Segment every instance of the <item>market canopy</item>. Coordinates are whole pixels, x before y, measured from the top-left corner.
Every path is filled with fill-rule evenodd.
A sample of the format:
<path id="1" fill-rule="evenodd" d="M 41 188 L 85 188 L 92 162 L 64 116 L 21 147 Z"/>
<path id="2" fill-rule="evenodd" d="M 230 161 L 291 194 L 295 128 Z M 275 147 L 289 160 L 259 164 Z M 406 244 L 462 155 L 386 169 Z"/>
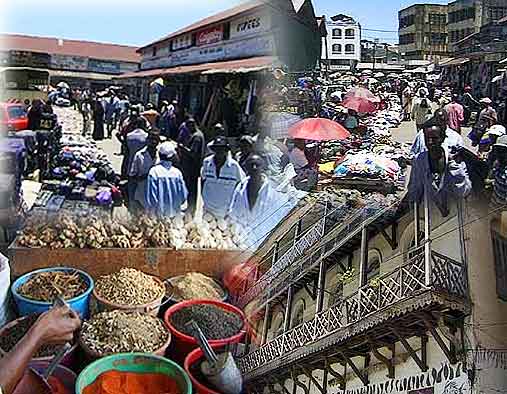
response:
<path id="1" fill-rule="evenodd" d="M 344 140 L 350 136 L 350 132 L 338 123 L 324 118 L 307 118 L 293 125 L 289 130 L 289 137 L 296 139 L 301 139 L 317 141 L 323 141 Z"/>

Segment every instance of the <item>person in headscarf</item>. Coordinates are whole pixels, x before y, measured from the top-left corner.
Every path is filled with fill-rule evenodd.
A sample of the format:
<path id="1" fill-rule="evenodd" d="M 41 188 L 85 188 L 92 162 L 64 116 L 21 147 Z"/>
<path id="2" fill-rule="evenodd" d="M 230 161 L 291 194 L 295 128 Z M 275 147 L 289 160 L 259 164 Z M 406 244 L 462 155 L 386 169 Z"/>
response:
<path id="1" fill-rule="evenodd" d="M 105 113 L 104 108 L 102 104 L 99 100 L 94 100 L 93 115 L 94 126 L 93 130 L 92 137 L 95 141 L 99 141 L 104 139 L 104 117 Z"/>

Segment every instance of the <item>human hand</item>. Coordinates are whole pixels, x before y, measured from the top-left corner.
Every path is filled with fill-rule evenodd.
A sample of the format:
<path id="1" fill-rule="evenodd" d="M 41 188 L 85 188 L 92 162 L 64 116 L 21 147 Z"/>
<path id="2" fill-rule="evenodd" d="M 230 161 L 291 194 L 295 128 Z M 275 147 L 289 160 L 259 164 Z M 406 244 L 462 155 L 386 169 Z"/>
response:
<path id="1" fill-rule="evenodd" d="M 56 307 L 42 314 L 35 323 L 31 329 L 30 332 L 37 336 L 42 344 L 61 344 L 72 341 L 74 332 L 79 329 L 81 325 L 81 321 L 76 312 L 66 306 L 62 307 Z"/>

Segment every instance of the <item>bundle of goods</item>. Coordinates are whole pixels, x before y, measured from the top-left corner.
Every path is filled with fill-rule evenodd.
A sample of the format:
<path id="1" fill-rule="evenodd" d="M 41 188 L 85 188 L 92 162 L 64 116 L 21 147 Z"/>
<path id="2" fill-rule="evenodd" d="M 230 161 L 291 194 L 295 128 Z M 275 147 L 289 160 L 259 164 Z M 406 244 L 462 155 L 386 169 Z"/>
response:
<path id="1" fill-rule="evenodd" d="M 368 151 L 361 151 L 357 152 L 349 152 L 341 163 L 335 170 L 335 177 L 359 177 L 381 179 L 390 182 L 397 181 L 401 171 L 399 164 L 395 161 Z"/>
<path id="2" fill-rule="evenodd" d="M 79 340 L 84 349 L 96 356 L 101 357 L 112 354 L 127 352 L 138 352 L 155 353 L 168 345 L 170 335 L 161 319 L 153 316 L 136 312 L 126 312 L 118 310 L 103 312 L 96 315 L 88 321 L 84 322 L 80 334 Z"/>
<path id="3" fill-rule="evenodd" d="M 159 247 L 179 249 L 223 249 L 228 250 L 241 249 L 244 237 L 244 230 L 238 225 L 223 219 L 216 219 L 211 215 L 207 214 L 202 221 L 193 220 L 190 215 L 180 216 L 173 218 L 159 219 L 142 216 L 138 220 L 121 222 L 106 217 L 93 215 L 77 217 L 61 213 L 41 221 L 37 216 L 28 219 L 25 227 L 18 239 L 18 245 L 26 247 L 75 248 L 137 248 Z"/>
<path id="4" fill-rule="evenodd" d="M 232 337 L 240 333 L 244 325 L 244 321 L 240 315 L 211 304 L 190 304 L 175 311 L 170 317 L 170 322 L 173 327 L 180 332 L 189 336 L 194 336 L 194 330 L 190 322 L 195 321 L 201 329 L 205 337 L 209 340 L 218 340 Z"/>
<path id="5" fill-rule="evenodd" d="M 88 286 L 83 277 L 77 272 L 54 271 L 38 272 L 33 275 L 25 282 L 17 288 L 17 292 L 21 295 L 29 299 L 39 301 L 52 303 L 59 296 L 66 300 L 72 299 L 82 294 L 87 290 Z"/>
<path id="6" fill-rule="evenodd" d="M 19 319 L 9 324 L 3 328 L 0 337 L 0 354 L 10 352 L 16 345 L 28 332 L 37 320 L 39 318 L 39 314 L 33 314 Z M 59 345 L 48 344 L 41 347 L 34 356 L 34 358 L 44 358 L 53 356 L 63 347 Z"/>
<path id="7" fill-rule="evenodd" d="M 226 297 L 225 292 L 215 280 L 207 276 L 200 273 L 193 272 L 170 279 L 166 286 L 168 289 L 168 294 L 170 294 L 172 299 L 179 301 L 185 300 L 202 299 L 207 299 L 219 301 L 223 300 Z"/>

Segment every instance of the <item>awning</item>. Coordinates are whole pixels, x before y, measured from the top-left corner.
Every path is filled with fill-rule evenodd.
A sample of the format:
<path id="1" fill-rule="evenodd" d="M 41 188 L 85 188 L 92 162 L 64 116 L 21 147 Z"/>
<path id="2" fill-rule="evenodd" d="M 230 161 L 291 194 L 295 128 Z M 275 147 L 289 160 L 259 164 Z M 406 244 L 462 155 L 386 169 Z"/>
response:
<path id="1" fill-rule="evenodd" d="M 506 64 L 507 62 L 507 58 L 506 58 L 502 60 L 498 63 L 501 64 Z"/>
<path id="2" fill-rule="evenodd" d="M 111 81 L 115 75 L 113 74 L 105 74 L 89 72 L 68 71 L 64 70 L 48 70 L 51 77 L 62 77 L 75 78 L 88 79 L 106 81 Z"/>
<path id="3" fill-rule="evenodd" d="M 199 64 L 147 70 L 123 74 L 114 78 L 131 78 L 158 77 L 167 75 L 188 74 L 194 73 L 197 74 L 235 73 L 245 73 L 264 70 L 276 66 L 278 62 L 278 58 L 270 56 L 264 56 L 262 57 L 256 57 L 245 59 L 217 62 Z"/>
<path id="4" fill-rule="evenodd" d="M 440 63 L 439 66 L 444 67 L 453 66 L 457 66 L 462 65 L 469 62 L 471 60 L 468 58 L 453 58 Z"/>

